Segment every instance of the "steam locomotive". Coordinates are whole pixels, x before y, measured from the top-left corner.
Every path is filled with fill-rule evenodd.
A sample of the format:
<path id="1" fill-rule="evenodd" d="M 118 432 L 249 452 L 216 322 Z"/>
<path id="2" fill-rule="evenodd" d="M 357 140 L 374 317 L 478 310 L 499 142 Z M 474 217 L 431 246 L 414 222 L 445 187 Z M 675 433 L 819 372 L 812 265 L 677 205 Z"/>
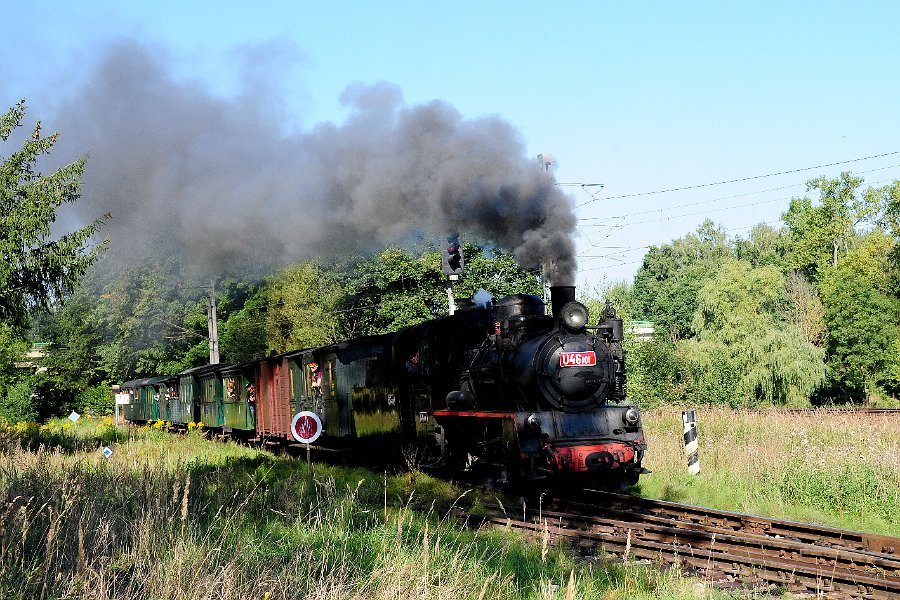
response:
<path id="1" fill-rule="evenodd" d="M 404 449 L 425 466 L 457 473 L 478 470 L 508 481 L 561 480 L 614 485 L 637 483 L 646 446 L 639 409 L 626 403 L 626 376 L 622 323 L 609 303 L 596 326 L 589 326 L 587 308 L 575 300 L 574 286 L 551 287 L 551 315 L 547 315 L 544 300 L 532 295 L 511 295 L 482 307 L 463 300 L 454 314 L 388 334 L 359 338 L 327 346 L 294 351 L 242 364 L 206 365 L 179 374 L 125 382 L 121 389 L 130 395 L 125 418 L 137 423 L 161 419 L 185 428 L 191 421 L 228 435 L 258 440 L 292 442 L 297 413 L 312 412 L 324 429 L 318 445 L 357 449 L 372 457 L 388 449 Z"/>

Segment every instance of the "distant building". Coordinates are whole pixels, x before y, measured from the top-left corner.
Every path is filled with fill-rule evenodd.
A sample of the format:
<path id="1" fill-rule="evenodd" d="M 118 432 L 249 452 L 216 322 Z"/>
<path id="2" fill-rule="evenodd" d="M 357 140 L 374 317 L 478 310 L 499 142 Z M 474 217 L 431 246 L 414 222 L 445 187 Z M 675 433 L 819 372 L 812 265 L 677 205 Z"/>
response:
<path id="1" fill-rule="evenodd" d="M 45 372 L 48 368 L 41 364 L 42 360 L 48 356 L 51 350 L 52 344 L 45 342 L 37 342 L 32 344 L 31 349 L 24 354 L 24 360 L 15 363 L 15 368 L 26 368 L 33 369 L 37 373 Z"/>
<path id="2" fill-rule="evenodd" d="M 655 333 L 654 324 L 652 321 L 632 321 L 627 328 L 627 331 L 634 335 L 635 339 L 639 341 L 648 341 L 653 338 Z"/>

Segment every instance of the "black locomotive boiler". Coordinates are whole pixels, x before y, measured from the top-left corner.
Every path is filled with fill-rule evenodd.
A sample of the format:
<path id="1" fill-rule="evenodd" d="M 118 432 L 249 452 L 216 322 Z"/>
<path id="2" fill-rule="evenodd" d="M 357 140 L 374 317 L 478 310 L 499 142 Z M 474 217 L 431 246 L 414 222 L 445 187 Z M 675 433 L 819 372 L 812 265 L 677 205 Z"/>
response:
<path id="1" fill-rule="evenodd" d="M 420 367 L 408 369 L 403 388 L 420 399 L 411 403 L 422 405 L 421 392 L 415 390 L 424 376 L 428 387 L 431 409 L 423 418 L 432 418 L 441 464 L 453 470 L 470 469 L 480 464 L 496 467 L 503 477 L 514 479 L 571 479 L 612 484 L 634 484 L 643 470 L 641 463 L 646 446 L 638 408 L 624 403 L 627 394 L 622 322 L 609 304 L 596 326 L 589 326 L 587 308 L 575 300 L 575 287 L 551 287 L 552 314 L 547 315 L 543 300 L 531 295 L 516 295 L 503 298 L 487 308 L 466 308 L 449 317 L 419 325 L 397 333 L 395 348 L 423 359 L 423 350 L 428 353 L 427 373 L 420 373 Z"/>

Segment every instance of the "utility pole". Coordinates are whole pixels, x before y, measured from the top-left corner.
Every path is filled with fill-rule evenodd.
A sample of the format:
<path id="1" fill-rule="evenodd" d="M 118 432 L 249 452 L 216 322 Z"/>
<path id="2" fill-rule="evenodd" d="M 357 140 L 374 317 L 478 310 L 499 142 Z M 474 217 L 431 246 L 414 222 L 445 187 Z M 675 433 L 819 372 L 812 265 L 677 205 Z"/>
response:
<path id="1" fill-rule="evenodd" d="M 213 280 L 211 284 L 211 290 L 207 305 L 208 328 L 209 334 L 209 348 L 210 356 L 209 360 L 210 364 L 217 364 L 220 362 L 219 355 L 219 345 L 217 325 L 217 309 L 216 304 L 215 281 Z"/>

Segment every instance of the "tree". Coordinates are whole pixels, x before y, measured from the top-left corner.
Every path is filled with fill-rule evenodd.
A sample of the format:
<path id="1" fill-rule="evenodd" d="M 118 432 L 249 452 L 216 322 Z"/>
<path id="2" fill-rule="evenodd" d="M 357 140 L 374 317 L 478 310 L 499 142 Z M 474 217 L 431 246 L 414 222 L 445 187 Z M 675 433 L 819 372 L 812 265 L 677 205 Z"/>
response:
<path id="1" fill-rule="evenodd" d="M 0 160 L 0 252 L 3 258 L 0 268 L 0 322 L 8 323 L 18 328 L 24 328 L 33 309 L 47 307 L 54 301 L 73 291 L 87 268 L 96 260 L 104 244 L 89 248 L 89 241 L 101 224 L 100 220 L 65 235 L 54 237 L 51 226 L 56 220 L 56 212 L 63 204 L 76 201 L 80 197 L 84 158 L 60 168 L 48 175 L 41 175 L 37 168 L 38 159 L 51 151 L 60 134 L 42 136 L 40 121 L 21 149 Z M 24 99 L 0 118 L 0 140 L 6 142 L 25 116 Z"/>
<path id="2" fill-rule="evenodd" d="M 313 261 L 307 261 L 290 266 L 277 275 L 269 286 L 268 295 L 269 307 L 266 316 L 266 331 L 269 348 L 280 352 L 334 343 L 341 339 L 341 322 L 345 315 L 341 311 L 341 304 L 344 298 L 344 288 L 340 279 L 336 274 Z"/>
<path id="3" fill-rule="evenodd" d="M 795 198 L 791 200 L 788 211 L 781 216 L 790 233 L 791 241 L 790 266 L 804 272 L 813 279 L 824 265 L 837 266 L 841 250 L 846 254 L 850 250 L 852 238 L 856 235 L 856 228 L 863 223 L 877 223 L 884 209 L 884 199 L 879 189 L 869 188 L 861 195 L 857 193 L 864 180 L 847 172 L 842 172 L 837 179 L 829 179 L 823 176 L 807 182 L 807 191 L 818 190 L 819 202 L 815 207 L 809 198 Z"/>
<path id="4" fill-rule="evenodd" d="M 764 223 L 759 223 L 751 229 L 748 239 L 738 238 L 735 243 L 736 257 L 747 261 L 754 266 L 772 265 L 782 268 L 784 264 L 784 257 L 789 252 L 790 237 L 786 229 L 782 228 L 777 230 Z"/>
<path id="5" fill-rule="evenodd" d="M 714 275 L 722 261 L 734 254 L 734 250 L 728 242 L 726 233 L 709 219 L 698 227 L 697 232 L 675 240 L 671 244 L 650 248 L 641 267 L 635 277 L 633 292 L 635 319 L 654 321 L 657 335 L 666 336 L 671 342 L 691 335 L 691 321 L 696 310 L 697 294 L 708 278 Z"/>
<path id="6" fill-rule="evenodd" d="M 805 404 L 825 377 L 824 351 L 808 342 L 802 333 L 785 320 L 786 304 L 783 276 L 777 268 L 769 266 L 755 268 L 743 261 L 733 259 L 725 262 L 715 277 L 708 281 L 698 293 L 698 306 L 692 325 L 697 335 L 695 339 L 685 341 L 680 345 L 694 367 L 695 378 L 701 382 L 701 386 L 719 388 L 723 379 L 733 379 L 733 387 L 729 398 L 728 390 L 720 389 L 718 395 L 732 405 L 764 403 L 796 405 Z"/>
<path id="7" fill-rule="evenodd" d="M 448 280 L 441 270 L 441 256 L 435 247 L 429 247 L 416 254 L 397 247 L 390 247 L 373 257 L 361 260 L 357 265 L 348 287 L 348 297 L 343 310 L 345 317 L 345 333 L 352 335 L 365 335 L 389 332 L 427 320 L 447 316 L 449 307 L 447 294 Z M 497 298 L 513 294 L 541 295 L 541 285 L 535 272 L 520 267 L 512 255 L 498 248 L 488 245 L 466 244 L 463 249 L 465 256 L 465 270 L 459 281 L 453 284 L 454 297 L 459 299 L 472 297 L 480 288 Z"/>
<path id="8" fill-rule="evenodd" d="M 254 359 L 265 353 L 268 348 L 266 333 L 266 326 L 269 297 L 267 288 L 262 287 L 249 296 L 239 309 L 233 312 L 223 320 L 220 320 L 220 327 L 219 336 L 223 362 L 235 363 L 246 362 Z"/>
<path id="9" fill-rule="evenodd" d="M 801 272 L 792 270 L 787 275 L 785 279 L 785 288 L 789 302 L 788 309 L 788 320 L 796 329 L 800 331 L 808 342 L 820 347 L 824 345 L 825 339 L 827 333 L 824 318 L 824 308 L 816 289 Z"/>
<path id="10" fill-rule="evenodd" d="M 20 420 L 32 420 L 36 415 L 31 399 L 32 390 L 27 378 L 23 376 L 22 369 L 17 367 L 16 363 L 21 360 L 27 350 L 28 346 L 11 325 L 0 322 L 0 418 L 11 421 Z"/>
<path id="11" fill-rule="evenodd" d="M 900 336 L 900 302 L 891 292 L 891 283 L 887 266 L 894 244 L 893 239 L 876 230 L 862 238 L 837 266 L 827 266 L 820 274 L 820 288 L 828 334 L 827 346 L 832 398 L 840 401 L 863 399 L 867 389 L 879 386 L 892 377 L 887 375 L 898 361 L 896 353 Z"/>

